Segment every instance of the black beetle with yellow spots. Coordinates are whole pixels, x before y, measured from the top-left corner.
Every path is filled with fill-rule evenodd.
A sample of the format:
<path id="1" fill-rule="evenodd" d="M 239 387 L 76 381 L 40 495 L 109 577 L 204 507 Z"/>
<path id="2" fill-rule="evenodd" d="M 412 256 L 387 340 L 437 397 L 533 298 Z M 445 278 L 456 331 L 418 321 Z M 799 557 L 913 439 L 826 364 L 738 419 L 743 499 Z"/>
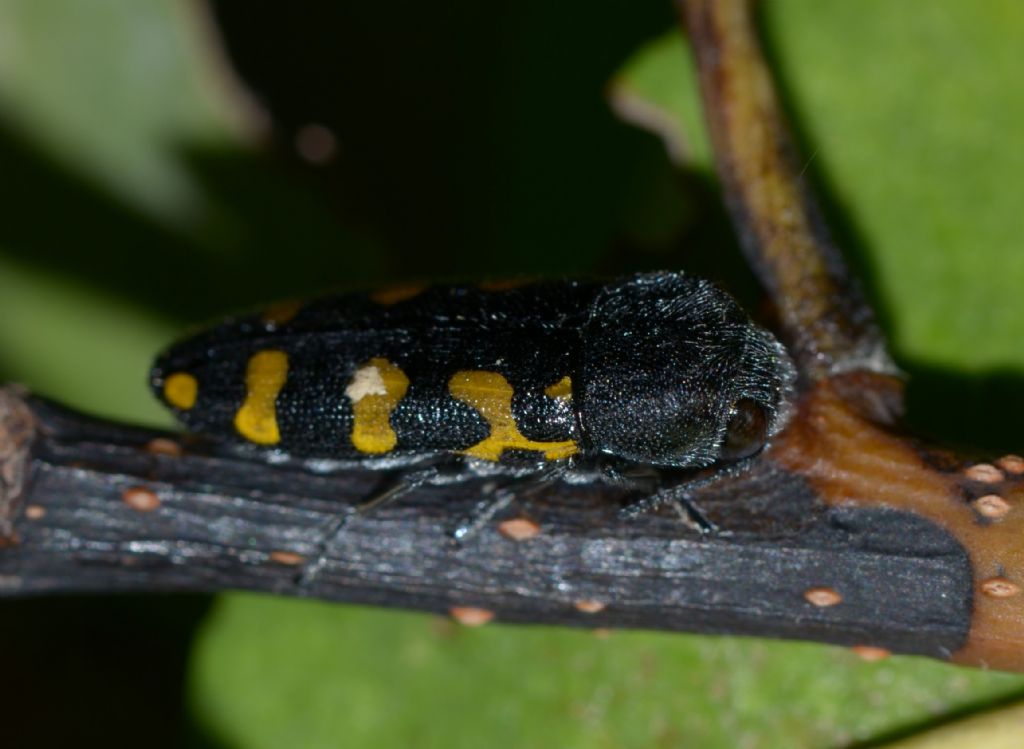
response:
<path id="1" fill-rule="evenodd" d="M 785 422 L 795 369 L 782 346 L 766 331 L 755 325 L 733 300 L 710 282 L 676 272 L 634 275 L 607 283 L 575 281 L 410 287 L 332 296 L 303 303 L 277 305 L 259 314 L 231 319 L 171 347 L 156 361 L 151 377 L 153 388 L 189 429 L 260 454 L 267 452 L 319 466 L 338 464 L 405 470 L 405 478 L 388 495 L 443 477 L 508 476 L 511 485 L 530 477 L 544 481 L 591 476 L 628 484 L 642 474 L 647 495 L 635 506 L 649 507 L 684 497 L 697 469 L 731 467 L 758 453 Z M 694 508 L 686 505 L 705 528 L 709 526 Z"/>

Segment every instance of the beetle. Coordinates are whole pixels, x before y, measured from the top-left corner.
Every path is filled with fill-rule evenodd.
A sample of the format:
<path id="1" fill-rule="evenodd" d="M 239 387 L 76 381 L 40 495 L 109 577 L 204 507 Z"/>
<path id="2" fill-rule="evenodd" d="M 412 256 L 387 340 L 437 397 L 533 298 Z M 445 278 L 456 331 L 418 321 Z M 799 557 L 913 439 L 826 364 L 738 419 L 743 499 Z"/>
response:
<path id="1" fill-rule="evenodd" d="M 233 318 L 171 346 L 157 360 L 151 372 L 151 387 L 186 426 L 236 450 L 275 460 L 298 460 L 315 471 L 350 466 L 399 471 L 399 481 L 363 506 L 372 506 L 423 484 L 490 476 L 506 480 L 509 498 L 520 488 L 559 480 L 604 480 L 642 489 L 644 495 L 625 508 L 632 513 L 679 500 L 701 530 L 713 527 L 687 496 L 701 468 L 713 476 L 741 465 L 760 452 L 787 421 L 795 372 L 790 356 L 770 332 L 756 325 L 728 294 L 707 280 L 673 271 L 632 275 L 607 282 L 574 280 L 400 287 L 381 291 L 340 294 Z"/>

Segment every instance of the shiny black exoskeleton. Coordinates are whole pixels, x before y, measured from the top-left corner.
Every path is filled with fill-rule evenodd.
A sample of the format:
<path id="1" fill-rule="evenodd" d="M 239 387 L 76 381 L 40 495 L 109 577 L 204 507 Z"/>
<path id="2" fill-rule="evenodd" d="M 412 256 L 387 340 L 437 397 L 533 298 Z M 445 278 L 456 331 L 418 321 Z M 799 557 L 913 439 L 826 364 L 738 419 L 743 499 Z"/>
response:
<path id="1" fill-rule="evenodd" d="M 448 476 L 505 475 L 518 480 L 533 474 L 546 480 L 586 472 L 620 479 L 634 473 L 727 467 L 757 454 L 786 421 L 794 371 L 790 358 L 771 334 L 754 324 L 733 299 L 708 281 L 674 272 L 639 274 L 609 282 L 551 281 L 514 286 L 454 285 L 338 295 L 228 321 L 171 347 L 156 362 L 151 375 L 154 389 L 189 428 L 258 452 L 271 451 L 318 466 L 356 462 L 371 467 L 409 469 L 404 488 L 435 479 L 443 463 Z M 686 482 L 657 486 L 644 505 L 684 497 Z"/>

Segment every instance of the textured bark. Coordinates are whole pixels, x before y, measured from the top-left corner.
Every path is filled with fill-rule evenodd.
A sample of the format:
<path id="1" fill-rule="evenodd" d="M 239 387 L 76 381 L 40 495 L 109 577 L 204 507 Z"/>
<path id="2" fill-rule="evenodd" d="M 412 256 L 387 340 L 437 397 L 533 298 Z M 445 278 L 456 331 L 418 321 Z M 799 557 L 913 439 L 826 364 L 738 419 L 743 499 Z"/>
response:
<path id="1" fill-rule="evenodd" d="M 805 161 L 799 157 L 790 136 L 774 82 L 758 42 L 751 0 L 677 0 L 696 58 L 704 104 L 725 199 L 746 256 L 778 308 L 782 332 L 805 377 L 816 380 L 838 373 L 860 370 L 895 373 L 882 334 L 857 282 L 847 267 L 805 179 Z"/>
<path id="2" fill-rule="evenodd" d="M 371 494 L 381 477 L 365 471 L 326 477 L 206 452 L 201 445 L 186 445 L 183 455 L 165 454 L 176 441 L 170 436 L 98 421 L 7 390 L 2 397 L 9 414 L 29 407 L 35 426 L 30 450 L 22 454 L 25 489 L 4 508 L 18 541 L 0 552 L 0 593 L 7 596 L 92 591 L 211 591 L 241 589 L 443 612 L 459 606 L 486 609 L 504 621 L 647 628 L 811 639 L 944 657 L 962 646 L 970 623 L 970 571 L 963 548 L 939 528 L 907 513 L 826 507 L 803 479 L 767 459 L 749 473 L 717 484 L 698 495 L 703 509 L 727 531 L 703 537 L 670 513 L 623 520 L 615 515 L 623 498 L 603 487 L 560 487 L 553 493 L 518 505 L 458 546 L 451 533 L 480 497 L 480 483 L 427 489 L 363 516 L 352 507 Z M 516 540 L 503 534 L 501 520 L 527 517 L 533 537 Z M 809 602 L 816 588 L 835 592 L 842 602 L 824 606 Z"/>

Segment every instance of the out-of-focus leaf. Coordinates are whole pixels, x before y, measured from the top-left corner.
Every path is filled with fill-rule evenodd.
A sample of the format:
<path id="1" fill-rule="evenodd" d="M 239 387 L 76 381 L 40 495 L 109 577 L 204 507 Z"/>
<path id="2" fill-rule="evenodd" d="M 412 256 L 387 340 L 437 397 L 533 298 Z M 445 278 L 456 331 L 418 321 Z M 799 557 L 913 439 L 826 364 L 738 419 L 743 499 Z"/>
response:
<path id="1" fill-rule="evenodd" d="M 1021 251 L 1020 188 L 1024 165 L 1024 91 L 1017 85 L 1022 69 L 1020 42 L 1024 27 L 1024 5 L 1008 0 L 966 5 L 952 0 L 925 3 L 784 1 L 765 6 L 767 31 L 798 122 L 816 158 L 811 166 L 821 171 L 857 232 L 875 274 L 871 279 L 887 310 L 896 352 L 905 359 L 976 371 L 997 367 L 1024 369 L 1024 303 L 1019 292 L 1024 276 L 1024 255 Z"/>
<path id="2" fill-rule="evenodd" d="M 197 27 L 200 17 L 190 14 L 185 3 L 106 0 L 99 2 L 53 2 L 49 0 L 4 0 L 0 5 L 0 114 L 6 124 L 29 136 L 57 160 L 92 178 L 123 200 L 171 223 L 187 223 L 203 211 L 201 191 L 177 155 L 183 143 L 232 143 L 245 128 L 244 113 L 210 72 L 212 63 Z"/>
<path id="3" fill-rule="evenodd" d="M 604 640 L 590 633 L 541 627 L 489 626 L 470 630 L 431 617 L 239 595 L 220 601 L 200 634 L 194 660 L 192 701 L 199 718 L 227 745 L 256 749 L 286 745 L 313 749 L 346 746 L 490 747 L 620 747 L 689 746 L 707 748 L 836 746 L 1021 687 L 1019 677 L 956 669 L 923 659 L 907 658 L 867 665 L 847 650 L 796 643 L 771 643 L 667 634 L 617 632 Z"/>
<path id="4" fill-rule="evenodd" d="M 10 313 L 0 316 L 0 364 L 6 377 L 28 384 L 40 395 L 59 395 L 63 401 L 104 416 L 169 425 L 171 420 L 155 402 L 148 389 L 147 374 L 154 350 L 172 339 L 175 329 L 165 322 L 155 319 L 144 310 L 124 303 L 79 284 L 49 277 L 44 274 L 21 267 L 0 256 L 0 308 Z"/>
<path id="5" fill-rule="evenodd" d="M 622 119 L 652 132 L 661 137 L 672 161 L 682 167 L 708 173 L 713 169 L 713 156 L 703 117 L 702 105 L 695 82 L 696 70 L 691 52 L 683 36 L 677 31 L 671 31 L 641 48 L 624 66 L 612 82 L 609 95 L 614 111 Z"/>

